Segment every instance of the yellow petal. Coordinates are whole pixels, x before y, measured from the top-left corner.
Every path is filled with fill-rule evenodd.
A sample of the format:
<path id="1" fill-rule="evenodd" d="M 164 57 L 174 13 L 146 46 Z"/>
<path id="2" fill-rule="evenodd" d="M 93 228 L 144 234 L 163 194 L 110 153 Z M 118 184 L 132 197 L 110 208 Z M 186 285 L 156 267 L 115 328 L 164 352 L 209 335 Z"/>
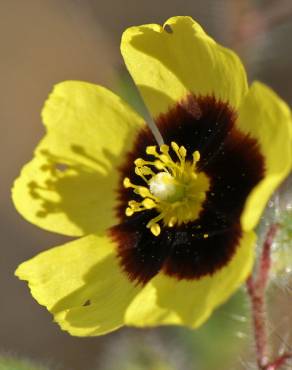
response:
<path id="1" fill-rule="evenodd" d="M 210 315 L 215 308 L 229 298 L 247 278 L 251 271 L 254 259 L 254 247 L 256 236 L 252 231 L 244 234 L 241 240 L 240 245 L 235 255 L 228 265 L 213 275 L 196 281 L 179 281 L 160 274 L 156 277 L 139 293 L 131 304 L 126 312 L 126 322 L 128 325 L 141 326 L 149 326 L 171 324 L 185 325 L 195 328 L 201 325 Z"/>
<path id="2" fill-rule="evenodd" d="M 251 230 L 256 226 L 267 202 L 275 190 L 291 170 L 292 160 L 292 123 L 291 112 L 288 106 L 270 89 L 262 83 L 256 82 L 252 85 L 239 111 L 238 126 L 240 130 L 254 138 L 258 141 L 261 152 L 264 156 L 266 169 L 264 178 L 253 190 L 247 200 L 241 220 L 244 230 Z"/>
<path id="3" fill-rule="evenodd" d="M 108 90 L 99 86 L 83 82 L 67 81 L 56 86 L 45 105 L 42 116 L 47 129 L 47 134 L 37 148 L 33 160 L 23 168 L 20 177 L 16 180 L 13 192 L 13 200 L 18 211 L 29 221 L 45 229 L 68 235 L 82 235 L 93 232 L 102 232 L 116 222 L 113 213 L 116 196 L 114 192 L 117 186 L 118 176 L 116 168 L 124 159 L 124 154 L 131 147 L 137 131 L 144 123 L 140 117 L 118 97 Z"/>
<path id="4" fill-rule="evenodd" d="M 116 329 L 124 324 L 124 314 L 129 303 L 140 289 L 131 284 L 118 265 L 114 252 L 114 244 L 106 237 L 91 235 L 42 253 L 30 260 L 25 262 L 18 267 L 16 274 L 20 279 L 28 281 L 33 297 L 42 305 L 46 306 L 49 311 L 54 314 L 55 321 L 65 330 L 76 336 L 83 336 L 100 335 Z"/>
<path id="5" fill-rule="evenodd" d="M 124 33 L 122 38 L 121 49 L 127 67 L 138 87 L 149 109 L 155 118 L 159 113 L 166 112 L 168 108 L 191 92 L 200 95 L 214 94 L 217 98 L 228 102 L 235 108 L 239 106 L 242 98 L 247 93 L 247 83 L 245 71 L 238 57 L 230 50 L 225 48 L 218 44 L 204 32 L 200 25 L 191 18 L 179 16 L 171 18 L 165 22 L 164 26 L 153 24 L 129 28 Z"/>

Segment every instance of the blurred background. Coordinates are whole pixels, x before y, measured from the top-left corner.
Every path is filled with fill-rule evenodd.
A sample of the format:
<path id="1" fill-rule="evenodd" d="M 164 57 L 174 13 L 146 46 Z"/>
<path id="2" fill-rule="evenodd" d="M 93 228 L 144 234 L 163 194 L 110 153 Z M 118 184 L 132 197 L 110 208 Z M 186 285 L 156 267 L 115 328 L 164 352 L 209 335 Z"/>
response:
<path id="1" fill-rule="evenodd" d="M 0 43 L 1 47 L 0 70 L 0 123 L 1 127 L 0 144 L 1 171 L 0 216 L 1 239 L 0 278 L 1 293 L 0 314 L 0 370 L 173 370 L 234 370 L 253 369 L 253 349 L 249 326 L 248 305 L 243 291 L 235 295 L 225 306 L 221 307 L 201 329 L 193 331 L 183 328 L 160 328 L 148 330 L 124 329 L 103 337 L 81 339 L 72 337 L 60 330 L 47 312 L 32 299 L 25 284 L 14 278 L 13 273 L 19 263 L 48 248 L 63 242 L 64 238 L 41 230 L 23 220 L 15 211 L 10 199 L 10 188 L 24 163 L 31 159 L 33 150 L 44 132 L 40 119 L 40 110 L 54 83 L 68 79 L 83 80 L 105 85 L 121 95 L 139 110 L 139 103 L 136 92 L 126 72 L 119 50 L 120 37 L 126 27 L 147 23 L 162 23 L 169 17 L 175 15 L 190 15 L 201 23 L 208 33 L 225 45 L 236 50 L 244 61 L 250 80 L 259 79 L 271 86 L 291 105 L 292 101 L 292 1 L 287 0 L 150 0 L 137 2 L 133 0 L 41 0 L 0 0 Z M 283 274 L 276 274 L 270 290 L 270 329 L 270 333 L 276 351 L 292 346 L 288 331 L 292 329 L 290 265 L 286 263 L 289 256 L 284 256 Z M 277 209 L 281 212 L 292 204 L 289 195 L 290 182 L 285 183 Z M 275 203 L 271 202 L 270 208 L 275 209 Z"/>

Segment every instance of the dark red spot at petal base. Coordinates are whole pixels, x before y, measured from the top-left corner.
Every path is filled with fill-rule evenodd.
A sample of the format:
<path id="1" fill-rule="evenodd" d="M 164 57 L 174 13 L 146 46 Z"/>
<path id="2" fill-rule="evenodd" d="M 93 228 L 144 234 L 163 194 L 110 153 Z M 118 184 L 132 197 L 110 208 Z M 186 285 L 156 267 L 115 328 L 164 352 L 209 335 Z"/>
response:
<path id="1" fill-rule="evenodd" d="M 201 158 L 198 164 L 199 171 L 205 172 L 210 179 L 211 185 L 198 220 L 175 228 L 162 227 L 160 235 L 156 237 L 146 228 L 146 223 L 156 215 L 155 211 L 145 211 L 127 218 L 125 211 L 128 201 L 132 199 L 139 201 L 140 197 L 134 194 L 132 189 L 125 189 L 122 184 L 124 178 L 129 177 L 133 183 L 144 185 L 140 177 L 134 174 L 134 160 L 140 157 L 145 158 L 145 150 L 148 145 L 157 145 L 149 129 L 140 132 L 133 148 L 128 154 L 124 166 L 120 168 L 121 180 L 118 192 L 118 201 L 117 214 L 121 223 L 110 230 L 111 237 L 117 242 L 117 252 L 121 266 L 130 279 L 136 283 L 145 284 L 160 271 L 175 278 L 191 280 L 214 274 L 231 260 L 239 243 L 242 233 L 239 220 L 246 199 L 252 189 L 264 176 L 264 162 L 256 140 L 238 131 L 235 126 L 236 114 L 227 103 L 218 101 L 213 97 L 196 97 L 191 95 L 155 120 L 166 144 L 174 141 L 179 145 L 184 145 L 190 157 L 195 150 L 199 150 Z"/>
<path id="2" fill-rule="evenodd" d="M 168 254 L 168 245 L 163 240 L 164 233 L 158 237 L 155 237 L 146 226 L 150 216 L 141 213 L 132 216 L 132 218 L 111 229 L 111 234 L 113 238 L 117 243 L 118 247 L 118 254 L 122 267 L 130 279 L 139 283 L 145 284 L 161 270 Z"/>

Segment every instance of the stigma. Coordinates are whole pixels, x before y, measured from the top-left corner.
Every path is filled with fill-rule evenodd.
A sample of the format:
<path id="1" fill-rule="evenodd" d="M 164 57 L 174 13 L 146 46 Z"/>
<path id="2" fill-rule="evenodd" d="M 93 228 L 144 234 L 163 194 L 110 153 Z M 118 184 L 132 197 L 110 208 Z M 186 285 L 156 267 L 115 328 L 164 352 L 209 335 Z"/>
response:
<path id="1" fill-rule="evenodd" d="M 183 198 L 184 192 L 184 188 L 172 175 L 167 172 L 160 172 L 155 175 L 150 179 L 149 184 L 150 191 L 154 196 L 163 201 L 175 202 L 173 200 L 179 200 Z"/>
<path id="2" fill-rule="evenodd" d="M 210 185 L 209 178 L 202 172 L 198 172 L 197 165 L 200 159 L 200 153 L 196 150 L 188 157 L 186 147 L 179 146 L 176 142 L 171 142 L 171 146 L 164 144 L 159 147 L 155 146 L 147 146 L 146 153 L 150 159 L 137 158 L 134 162 L 135 168 L 135 174 L 139 176 L 146 186 L 133 184 L 129 178 L 125 178 L 123 183 L 126 188 L 133 188 L 133 192 L 141 198 L 140 201 L 134 200 L 130 200 L 124 214 L 130 217 L 135 213 L 155 209 L 158 214 L 148 222 L 146 226 L 154 236 L 158 236 L 161 232 L 161 227 L 172 227 L 193 221 L 198 218 L 200 212 L 208 190 Z"/>

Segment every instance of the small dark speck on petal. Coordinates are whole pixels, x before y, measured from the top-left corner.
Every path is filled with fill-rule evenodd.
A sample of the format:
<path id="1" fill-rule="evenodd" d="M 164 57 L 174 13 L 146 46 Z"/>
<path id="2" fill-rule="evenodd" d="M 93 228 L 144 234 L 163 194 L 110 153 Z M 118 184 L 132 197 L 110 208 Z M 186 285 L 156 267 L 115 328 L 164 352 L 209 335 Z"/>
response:
<path id="1" fill-rule="evenodd" d="M 172 34 L 173 32 L 173 30 L 169 24 L 166 24 L 164 27 L 164 29 L 167 33 Z"/>
<path id="2" fill-rule="evenodd" d="M 62 172 L 63 172 L 68 169 L 68 165 L 63 163 L 56 163 L 55 166 L 56 169 Z"/>

